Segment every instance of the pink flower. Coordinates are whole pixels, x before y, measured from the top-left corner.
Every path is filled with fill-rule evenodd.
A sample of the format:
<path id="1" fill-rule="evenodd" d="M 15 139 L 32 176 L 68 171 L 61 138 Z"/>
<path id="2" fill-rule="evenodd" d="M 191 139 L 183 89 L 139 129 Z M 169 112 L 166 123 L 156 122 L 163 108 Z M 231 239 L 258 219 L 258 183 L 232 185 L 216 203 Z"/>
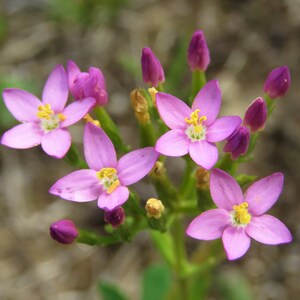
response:
<path id="1" fill-rule="evenodd" d="M 72 94 L 75 99 L 78 100 L 89 97 L 93 97 L 96 101 L 96 105 L 103 106 L 107 103 L 108 99 L 108 95 L 106 89 L 106 84 L 104 76 L 99 68 L 90 67 L 88 72 L 81 72 L 77 65 L 73 61 L 69 61 L 67 65 L 67 70 L 69 87 Z"/>
<path id="2" fill-rule="evenodd" d="M 215 143 L 223 140 L 230 136 L 241 123 L 241 118 L 237 116 L 229 116 L 216 119 L 220 109 L 221 103 L 221 93 L 217 80 L 212 80 L 205 85 L 196 96 L 190 109 L 184 102 L 169 94 L 161 93 L 156 93 L 156 103 L 160 116 L 166 124 L 171 130 L 166 133 L 159 138 L 156 144 L 156 151 L 164 155 L 169 156 L 177 157 L 185 155 L 189 153 L 192 159 L 199 165 L 206 169 L 210 169 L 218 161 L 218 151 Z"/>
<path id="3" fill-rule="evenodd" d="M 210 183 L 211 194 L 214 202 L 218 208 L 204 212 L 193 220 L 186 231 L 187 235 L 200 240 L 213 240 L 222 237 L 223 244 L 229 260 L 233 260 L 239 258 L 245 254 L 250 245 L 251 237 L 257 241 L 265 244 L 274 245 L 291 242 L 292 238 L 291 234 L 285 225 L 276 218 L 265 213 L 277 200 L 282 190 L 283 184 L 283 173 L 275 173 L 252 184 L 247 190 L 243 196 L 242 190 L 236 181 L 228 174 L 218 169 L 215 169 L 211 172 Z"/>
<path id="4" fill-rule="evenodd" d="M 57 65 L 50 74 L 43 89 L 42 102 L 33 95 L 25 91 L 15 88 L 5 89 L 3 93 L 3 99 L 8 109 L 16 119 L 23 123 L 16 126 L 4 133 L 1 140 L 1 144 L 12 148 L 23 149 L 31 148 L 40 144 L 47 154 L 56 158 L 61 158 L 66 154 L 70 147 L 71 143 L 71 137 L 69 131 L 65 128 L 80 120 L 88 112 L 95 102 L 94 98 L 87 98 L 69 105 L 65 107 L 68 97 L 68 88 L 67 77 L 63 66 Z"/>
<path id="5" fill-rule="evenodd" d="M 130 152 L 122 157 L 117 161 L 116 153 L 113 144 L 102 129 L 90 123 L 87 122 L 84 133 L 84 152 L 87 163 L 90 169 L 78 170 L 60 179 L 50 188 L 49 192 L 64 199 L 77 202 L 86 202 L 98 199 L 98 205 L 101 209 L 108 210 L 112 210 L 117 207 L 122 205 L 129 198 L 129 191 L 127 186 L 132 184 L 138 181 L 148 174 L 157 160 L 158 154 L 153 147 L 147 147 Z"/>

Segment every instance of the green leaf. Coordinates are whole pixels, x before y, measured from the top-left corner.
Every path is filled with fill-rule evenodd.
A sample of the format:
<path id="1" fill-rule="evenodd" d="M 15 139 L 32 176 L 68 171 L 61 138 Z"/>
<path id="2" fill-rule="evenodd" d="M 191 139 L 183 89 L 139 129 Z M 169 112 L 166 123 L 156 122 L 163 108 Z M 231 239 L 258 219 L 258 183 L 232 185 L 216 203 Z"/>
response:
<path id="1" fill-rule="evenodd" d="M 171 273 L 168 267 L 163 265 L 154 265 L 149 267 L 145 271 L 143 275 L 142 282 L 142 295 L 141 300 L 165 300 L 168 293 L 171 285 Z"/>
<path id="2" fill-rule="evenodd" d="M 102 297 L 99 299 L 106 300 L 128 300 L 128 299 L 124 294 L 118 287 L 111 283 L 105 282 L 100 282 L 98 285 L 98 289 L 99 295 Z"/>
<path id="3" fill-rule="evenodd" d="M 242 187 L 253 182 L 257 177 L 258 176 L 253 175 L 241 174 L 237 176 L 236 179 L 240 186 Z"/>
<path id="4" fill-rule="evenodd" d="M 249 300 L 253 299 L 250 290 L 249 286 L 245 277 L 242 273 L 236 270 L 227 270 L 226 272 L 222 272 L 217 279 L 217 284 L 219 291 L 223 297 L 222 298 L 222 299 L 227 300 Z"/>

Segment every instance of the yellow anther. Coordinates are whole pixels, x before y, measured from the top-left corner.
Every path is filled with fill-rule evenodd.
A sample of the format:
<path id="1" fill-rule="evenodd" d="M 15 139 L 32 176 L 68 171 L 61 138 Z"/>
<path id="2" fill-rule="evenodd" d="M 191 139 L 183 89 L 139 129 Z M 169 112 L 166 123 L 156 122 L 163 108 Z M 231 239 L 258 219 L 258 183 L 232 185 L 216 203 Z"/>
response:
<path id="1" fill-rule="evenodd" d="M 100 122 L 98 120 L 94 120 L 88 113 L 83 119 L 85 120 L 85 122 L 94 124 L 95 125 L 98 127 L 101 127 Z"/>
<path id="2" fill-rule="evenodd" d="M 101 170 L 96 173 L 99 180 L 106 179 L 104 178 L 111 179 L 112 179 L 115 174 L 116 176 L 117 170 L 114 168 L 102 168 Z"/>
<path id="3" fill-rule="evenodd" d="M 153 87 L 152 87 L 148 89 L 148 91 L 151 97 L 152 101 L 154 107 L 156 107 L 156 94 L 159 92 Z"/>
<path id="4" fill-rule="evenodd" d="M 121 181 L 117 180 L 113 182 L 106 191 L 107 194 L 111 194 L 120 184 L 120 182 Z"/>
<path id="5" fill-rule="evenodd" d="M 146 208 L 147 213 L 147 217 L 152 217 L 158 219 L 160 218 L 165 209 L 165 208 L 161 201 L 157 199 L 153 198 L 150 198 L 146 203 L 145 210 Z"/>
<path id="6" fill-rule="evenodd" d="M 248 203 L 246 202 L 244 202 L 238 205 L 234 205 L 233 208 L 235 215 L 234 213 L 234 218 L 237 223 L 243 225 L 244 225 L 248 224 L 251 220 L 251 216 L 248 211 Z"/>
<path id="7" fill-rule="evenodd" d="M 55 114 L 53 113 L 55 112 L 51 109 L 51 105 L 50 104 L 46 104 L 44 105 L 38 106 L 38 112 L 35 114 L 39 117 L 37 118 L 49 120 L 51 119 L 51 115 Z"/>
<path id="8" fill-rule="evenodd" d="M 58 117 L 60 121 L 64 121 L 66 118 L 66 116 L 61 113 L 60 114 L 59 112 Z"/>

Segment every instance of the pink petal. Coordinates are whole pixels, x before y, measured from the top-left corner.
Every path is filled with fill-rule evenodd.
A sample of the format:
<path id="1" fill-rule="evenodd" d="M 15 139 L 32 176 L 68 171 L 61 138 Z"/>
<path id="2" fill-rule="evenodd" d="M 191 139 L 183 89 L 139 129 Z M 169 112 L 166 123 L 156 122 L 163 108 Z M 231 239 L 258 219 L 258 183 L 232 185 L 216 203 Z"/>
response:
<path id="1" fill-rule="evenodd" d="M 38 124 L 32 123 L 28 122 L 30 123 L 26 123 L 15 126 L 9 130 L 4 133 L 1 139 L 1 144 L 6 146 L 9 147 L 19 149 L 25 149 L 37 146 L 41 143 L 41 141 L 43 133 L 40 128 Z"/>
<path id="2" fill-rule="evenodd" d="M 157 140 L 155 148 L 156 151 L 164 155 L 176 157 L 182 156 L 187 154 L 190 142 L 187 137 L 183 130 L 178 129 L 174 129 L 169 131 L 164 134 Z"/>
<path id="3" fill-rule="evenodd" d="M 122 204 L 126 202 L 129 196 L 129 192 L 128 188 L 123 186 L 120 186 L 110 194 L 107 194 L 107 193 L 103 191 L 100 195 L 98 199 L 98 204 L 99 208 L 106 210 L 112 210 L 117 207 L 122 205 Z"/>
<path id="4" fill-rule="evenodd" d="M 95 103 L 96 102 L 94 98 L 84 98 L 86 99 L 76 101 L 67 106 L 62 112 L 66 119 L 60 123 L 61 127 L 63 128 L 71 125 L 77 122 L 81 119 L 88 113 Z"/>
<path id="5" fill-rule="evenodd" d="M 205 212 L 200 215 L 193 220 L 190 224 L 186 231 L 186 234 L 194 238 L 201 240 L 211 240 L 219 238 L 222 236 L 223 232 L 230 223 L 230 215 L 226 210 L 222 209 L 213 209 Z"/>
<path id="6" fill-rule="evenodd" d="M 223 171 L 218 169 L 214 169 L 211 173 L 210 178 L 210 189 L 213 200 L 217 206 L 217 207 L 225 209 L 229 212 L 233 210 L 233 205 L 237 205 L 243 203 L 243 196 L 242 191 L 240 187 L 233 177 Z"/>
<path id="7" fill-rule="evenodd" d="M 153 147 L 148 147 L 136 150 L 129 153 L 125 155 L 118 161 L 117 166 L 117 171 L 118 177 L 122 185 L 127 186 L 132 184 L 138 181 L 144 177 L 150 172 L 154 165 L 159 155 L 154 149 Z"/>
<path id="8" fill-rule="evenodd" d="M 237 259 L 241 257 L 246 253 L 250 246 L 251 241 L 250 237 L 246 234 L 245 229 L 246 228 L 238 227 L 227 227 L 223 234 L 222 239 L 225 251 L 226 251 L 227 257 L 229 260 L 233 260 Z"/>
<path id="9" fill-rule="evenodd" d="M 230 136 L 241 123 L 242 121 L 240 117 L 236 116 L 226 116 L 228 117 L 223 117 L 218 119 L 211 125 L 207 128 L 206 136 L 206 140 L 209 142 L 218 142 L 223 140 Z"/>
<path id="10" fill-rule="evenodd" d="M 47 80 L 43 90 L 42 99 L 44 104 L 50 104 L 55 113 L 62 112 L 63 108 L 64 108 L 68 98 L 68 82 L 66 73 L 62 65 L 57 65 L 52 71 L 49 76 Z"/>
<path id="11" fill-rule="evenodd" d="M 207 141 L 203 140 L 201 141 L 191 142 L 189 146 L 189 152 L 191 157 L 195 162 L 197 164 L 202 167 L 206 169 L 210 169 L 214 166 L 218 159 L 218 150 L 216 146 L 214 144 L 206 142 Z"/>
<path id="12" fill-rule="evenodd" d="M 166 124 L 170 129 L 184 129 L 188 126 L 184 118 L 189 118 L 191 113 L 191 109 L 181 100 L 171 95 L 163 93 L 156 93 L 156 102 L 157 108 L 161 117 Z"/>
<path id="13" fill-rule="evenodd" d="M 66 200 L 78 202 L 86 202 L 96 200 L 99 196 L 101 192 L 101 185 L 98 180 L 96 176 L 96 171 L 92 170 L 88 170 L 79 170 L 71 173 L 60 179 L 50 188 L 49 193 L 60 197 Z"/>
<path id="14" fill-rule="evenodd" d="M 277 200 L 282 190 L 283 186 L 283 181 L 284 179 L 283 174 L 278 172 L 273 174 L 258 181 L 251 185 L 247 190 L 245 194 L 245 200 L 249 205 L 249 212 L 254 215 L 258 216 L 264 213 L 273 206 L 273 205 Z"/>
<path id="15" fill-rule="evenodd" d="M 207 120 L 202 123 L 207 126 L 211 125 L 215 120 L 217 117 L 220 110 L 221 102 L 221 91 L 217 80 L 212 80 L 206 83 L 206 84 L 199 92 L 196 96 L 192 106 L 192 110 L 199 109 L 200 109 L 200 113 L 199 116 L 206 116 Z"/>
<path id="16" fill-rule="evenodd" d="M 13 88 L 9 88 L 4 90 L 3 95 L 3 99 L 7 108 L 10 112 L 18 121 L 23 122 L 33 122 L 39 120 L 36 114 L 38 110 L 38 106 L 42 105 L 41 101 L 32 94 L 27 92 L 20 89 Z"/>
<path id="17" fill-rule="evenodd" d="M 90 123 L 85 124 L 84 137 L 84 152 L 87 163 L 90 168 L 98 171 L 105 167 L 111 167 L 115 168 L 117 164 L 117 159 L 115 150 L 113 145 L 109 138 L 102 129 Z"/>
<path id="18" fill-rule="evenodd" d="M 80 72 L 80 70 L 76 63 L 74 62 L 75 61 L 69 60 L 67 64 L 67 70 L 68 84 L 71 91 L 72 87 L 72 86 L 76 77 Z"/>
<path id="19" fill-rule="evenodd" d="M 71 138 L 70 134 L 67 129 L 55 129 L 45 134 L 42 138 L 41 145 L 43 149 L 47 154 L 51 156 L 59 159 L 65 156 L 69 149 L 71 145 Z"/>
<path id="20" fill-rule="evenodd" d="M 263 216 L 256 217 L 252 216 L 251 222 L 247 225 L 246 230 L 249 236 L 257 241 L 265 244 L 274 245 L 285 243 L 288 243 L 292 241 L 292 236 L 290 232 L 286 226 L 282 222 L 276 218 L 270 215 L 261 215 Z"/>

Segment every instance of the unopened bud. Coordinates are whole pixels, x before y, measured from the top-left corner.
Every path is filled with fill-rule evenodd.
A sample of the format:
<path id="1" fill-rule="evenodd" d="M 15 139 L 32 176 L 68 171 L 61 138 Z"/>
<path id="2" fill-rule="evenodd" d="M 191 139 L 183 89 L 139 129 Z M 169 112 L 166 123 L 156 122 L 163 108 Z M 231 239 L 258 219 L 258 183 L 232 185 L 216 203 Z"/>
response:
<path id="1" fill-rule="evenodd" d="M 104 76 L 102 72 L 99 68 L 90 67 L 88 72 L 81 72 L 77 65 L 73 61 L 69 61 L 67 65 L 68 84 L 73 97 L 77 100 L 90 97 L 94 98 L 96 101 L 96 105 L 103 106 L 107 103 L 108 99 L 108 95 L 106 89 L 106 84 Z"/>
<path id="2" fill-rule="evenodd" d="M 197 30 L 193 35 L 188 48 L 188 55 L 187 59 L 191 70 L 193 71 L 198 70 L 202 71 L 206 71 L 207 68 L 210 62 L 210 55 L 208 47 L 203 33 L 201 30 Z"/>
<path id="3" fill-rule="evenodd" d="M 247 152 L 250 140 L 250 131 L 247 127 L 243 126 L 240 126 L 229 138 L 226 143 L 224 147 L 223 151 L 231 153 L 232 159 L 236 159 Z"/>
<path id="4" fill-rule="evenodd" d="M 141 61 L 142 71 L 143 81 L 146 83 L 150 84 L 155 87 L 157 87 L 159 83 L 163 83 L 165 80 L 164 72 L 160 62 L 158 58 L 157 58 L 149 47 L 145 47 L 142 51 Z"/>
<path id="5" fill-rule="evenodd" d="M 144 124 L 148 123 L 150 120 L 150 116 L 148 112 L 148 105 L 147 101 L 140 91 L 138 90 L 140 89 L 134 89 L 130 94 L 130 98 L 132 106 L 135 112 L 135 115 L 139 122 L 139 123 Z"/>
<path id="6" fill-rule="evenodd" d="M 162 218 L 161 217 L 162 213 L 164 212 L 165 208 L 161 201 L 157 199 L 153 198 L 150 198 L 146 203 L 145 210 L 146 208 L 147 213 L 147 217 L 151 218 L 152 217 L 156 219 Z"/>
<path id="7" fill-rule="evenodd" d="M 290 72 L 288 67 L 286 66 L 281 66 L 271 71 L 268 75 L 263 88 L 264 90 L 269 96 L 272 99 L 284 96 L 288 90 L 290 86 L 291 82 Z"/>
<path id="8" fill-rule="evenodd" d="M 112 225 L 113 227 L 117 227 L 123 223 L 125 219 L 125 213 L 123 208 L 122 207 L 118 207 L 110 211 L 105 211 L 104 216 L 104 220 L 108 223 Z"/>
<path id="9" fill-rule="evenodd" d="M 78 235 L 78 231 L 74 223 L 70 220 L 60 220 L 50 225 L 50 234 L 53 239 L 58 242 L 64 244 L 71 244 Z"/>
<path id="10" fill-rule="evenodd" d="M 245 114 L 243 122 L 244 125 L 250 127 L 251 132 L 255 132 L 263 129 L 267 118 L 267 107 L 265 101 L 260 97 L 259 97 L 253 101 L 248 108 Z"/>

